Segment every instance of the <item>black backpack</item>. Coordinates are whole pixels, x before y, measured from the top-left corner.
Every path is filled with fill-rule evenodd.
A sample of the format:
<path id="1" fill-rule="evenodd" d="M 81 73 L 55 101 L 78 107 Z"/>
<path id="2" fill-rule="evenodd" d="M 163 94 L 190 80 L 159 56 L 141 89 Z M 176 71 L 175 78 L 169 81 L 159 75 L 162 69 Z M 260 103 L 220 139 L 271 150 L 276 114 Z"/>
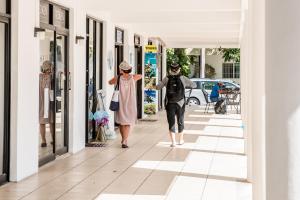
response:
<path id="1" fill-rule="evenodd" d="M 185 89 L 183 84 L 180 78 L 181 76 L 182 75 L 178 75 L 176 76 L 168 76 L 168 81 L 166 89 L 166 95 L 168 103 L 176 103 L 185 98 Z"/>

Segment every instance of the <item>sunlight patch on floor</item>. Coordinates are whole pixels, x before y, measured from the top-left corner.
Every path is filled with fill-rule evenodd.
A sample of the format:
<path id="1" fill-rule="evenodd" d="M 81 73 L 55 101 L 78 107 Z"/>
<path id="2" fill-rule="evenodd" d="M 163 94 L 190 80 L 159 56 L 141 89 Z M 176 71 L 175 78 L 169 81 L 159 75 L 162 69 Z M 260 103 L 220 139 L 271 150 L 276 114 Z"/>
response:
<path id="1" fill-rule="evenodd" d="M 228 119 L 231 120 L 229 119 L 233 120 L 231 119 L 237 120 L 241 120 L 241 116 L 239 115 L 225 115 L 209 114 L 191 114 L 189 115 L 188 116 L 188 117 L 193 118 L 205 118 L 214 119 L 212 118 L 219 119 Z"/>
<path id="2" fill-rule="evenodd" d="M 193 121 L 189 120 L 184 122 L 185 124 L 200 125 L 215 126 L 232 127 L 242 127 L 242 123 L 238 121 L 239 122 L 235 122 L 238 120 L 220 120 L 212 119 L 208 122 L 198 121 Z"/>
<path id="3" fill-rule="evenodd" d="M 138 195 L 120 194 L 101 194 L 100 196 L 95 199 L 98 200 L 163 200 L 167 197 L 160 195 Z"/>
<path id="4" fill-rule="evenodd" d="M 166 200 L 185 200 L 183 199 L 192 200 L 197 200 L 201 199 L 202 194 L 205 186 L 206 180 L 205 178 L 190 177 L 184 176 L 177 176 L 175 181 L 171 188 L 171 189 L 167 196 Z"/>
<path id="5" fill-rule="evenodd" d="M 252 187 L 250 183 L 244 183 L 231 181 L 208 179 L 205 187 L 203 195 L 202 200 L 251 200 L 252 198 Z"/>

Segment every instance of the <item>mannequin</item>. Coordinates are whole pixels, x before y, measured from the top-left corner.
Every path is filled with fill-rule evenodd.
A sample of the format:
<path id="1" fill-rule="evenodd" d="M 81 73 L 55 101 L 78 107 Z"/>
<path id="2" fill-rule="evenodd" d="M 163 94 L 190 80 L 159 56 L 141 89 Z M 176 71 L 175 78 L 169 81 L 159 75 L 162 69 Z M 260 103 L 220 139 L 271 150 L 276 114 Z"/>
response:
<path id="1" fill-rule="evenodd" d="M 54 96 L 52 84 L 53 66 L 51 62 L 49 61 L 44 61 L 44 62 L 41 68 L 41 72 L 39 76 L 39 115 L 40 133 L 42 140 L 41 147 L 47 147 L 46 134 L 46 124 L 49 124 L 50 128 L 50 132 L 52 137 L 52 141 L 51 144 L 53 144 L 54 138 Z"/>

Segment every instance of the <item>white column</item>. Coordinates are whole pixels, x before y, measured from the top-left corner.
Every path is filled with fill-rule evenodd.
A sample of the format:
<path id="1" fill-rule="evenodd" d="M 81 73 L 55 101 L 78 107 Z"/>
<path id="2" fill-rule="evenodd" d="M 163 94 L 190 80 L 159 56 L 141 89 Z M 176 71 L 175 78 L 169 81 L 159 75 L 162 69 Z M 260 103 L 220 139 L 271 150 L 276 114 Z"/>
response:
<path id="1" fill-rule="evenodd" d="M 300 1 L 292 0 L 266 0 L 266 70 L 266 152 L 266 164 L 267 200 L 300 200 L 300 103 L 299 81 L 300 77 L 300 58 L 299 54 L 300 38 L 300 27 L 299 22 L 300 14 L 299 9 L 300 5 Z"/>
<path id="2" fill-rule="evenodd" d="M 265 161 L 266 157 L 265 146 L 265 124 L 266 120 L 265 113 L 265 104 L 266 106 L 265 98 L 266 94 L 265 81 L 266 83 L 265 56 L 266 51 L 265 48 L 265 0 L 254 0 L 249 2 L 249 40 L 248 44 L 250 48 L 249 57 L 249 63 L 247 72 L 249 80 L 249 84 L 248 88 L 249 92 L 248 110 L 249 114 L 249 128 L 248 137 L 251 137 L 250 140 L 252 146 L 248 149 L 252 150 L 252 169 L 250 172 L 252 173 L 253 189 L 253 200 L 265 200 L 266 196 L 265 191 L 266 184 L 265 179 L 266 174 L 265 169 Z"/>
<path id="3" fill-rule="evenodd" d="M 38 108 L 39 102 L 39 48 L 38 43 L 39 39 L 34 37 L 34 27 L 39 26 L 39 22 L 37 16 L 39 8 L 39 0 L 34 0 L 22 1 L 12 0 L 12 33 L 11 76 L 11 125 L 10 142 L 11 146 L 10 151 L 10 181 L 18 181 L 33 174 L 38 171 L 38 154 L 39 120 L 38 122 L 39 112 Z"/>
<path id="4" fill-rule="evenodd" d="M 205 54 L 206 50 L 207 49 L 203 48 L 201 50 L 201 76 L 199 77 L 204 78 L 205 78 L 205 70 L 206 56 L 206 52 Z"/>

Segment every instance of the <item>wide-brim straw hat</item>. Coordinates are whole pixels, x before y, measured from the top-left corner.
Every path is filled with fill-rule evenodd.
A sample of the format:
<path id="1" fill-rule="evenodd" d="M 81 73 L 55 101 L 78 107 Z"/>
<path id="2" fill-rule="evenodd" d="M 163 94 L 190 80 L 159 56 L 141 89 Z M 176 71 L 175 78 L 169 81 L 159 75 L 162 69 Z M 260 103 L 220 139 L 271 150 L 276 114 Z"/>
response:
<path id="1" fill-rule="evenodd" d="M 132 69 L 132 65 L 131 67 L 126 61 L 123 61 L 119 66 L 120 69 L 123 70 L 128 70 Z"/>

